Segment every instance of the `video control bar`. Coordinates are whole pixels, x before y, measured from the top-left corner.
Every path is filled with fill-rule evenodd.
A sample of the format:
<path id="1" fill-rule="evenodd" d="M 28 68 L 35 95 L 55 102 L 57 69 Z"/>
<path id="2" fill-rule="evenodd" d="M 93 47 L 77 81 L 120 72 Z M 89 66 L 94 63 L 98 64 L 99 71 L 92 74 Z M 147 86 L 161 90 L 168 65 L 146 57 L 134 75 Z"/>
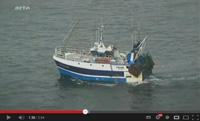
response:
<path id="1" fill-rule="evenodd" d="M 200 112 L 181 112 L 183 113 L 177 112 L 163 112 L 165 113 L 159 112 L 148 113 L 136 112 L 129 112 L 117 111 L 119 112 L 113 111 L 89 111 L 85 109 L 81 111 L 0 111 L 0 121 L 23 121 L 27 120 L 34 121 L 47 121 L 52 120 L 52 121 L 56 120 L 63 121 L 69 120 L 72 121 L 76 120 L 77 121 L 84 121 L 82 120 L 93 121 L 98 119 L 101 120 L 120 120 L 124 121 L 125 120 L 129 120 L 134 121 L 132 120 L 147 121 L 199 121 L 200 119 Z"/>

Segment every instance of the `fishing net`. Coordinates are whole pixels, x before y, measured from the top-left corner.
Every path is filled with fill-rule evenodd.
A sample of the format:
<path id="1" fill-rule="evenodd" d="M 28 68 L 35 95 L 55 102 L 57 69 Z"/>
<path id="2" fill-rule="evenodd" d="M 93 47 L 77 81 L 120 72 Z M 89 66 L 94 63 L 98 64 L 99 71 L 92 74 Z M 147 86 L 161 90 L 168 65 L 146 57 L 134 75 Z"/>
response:
<path id="1" fill-rule="evenodd" d="M 129 73 L 130 73 L 137 77 L 139 76 L 141 72 L 143 72 L 143 76 L 145 77 L 153 73 L 152 72 L 152 71 L 154 64 L 153 60 L 150 54 L 148 53 L 144 55 L 139 57 L 136 61 L 136 63 L 131 65 L 129 68 Z"/>

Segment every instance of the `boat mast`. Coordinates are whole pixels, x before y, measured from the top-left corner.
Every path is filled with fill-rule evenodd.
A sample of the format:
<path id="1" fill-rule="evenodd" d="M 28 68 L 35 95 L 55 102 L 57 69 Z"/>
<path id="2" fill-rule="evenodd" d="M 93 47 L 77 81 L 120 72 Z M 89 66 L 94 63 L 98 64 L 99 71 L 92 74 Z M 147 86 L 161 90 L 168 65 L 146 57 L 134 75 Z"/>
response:
<path id="1" fill-rule="evenodd" d="M 131 34 L 132 44 L 132 51 L 134 48 L 134 38 L 133 40 L 134 36 L 133 38 L 133 33 Z"/>
<path id="2" fill-rule="evenodd" d="M 97 27 L 96 32 L 96 42 L 100 41 L 98 39 L 98 33 L 99 29 Z"/>
<path id="3" fill-rule="evenodd" d="M 132 51 L 134 48 L 134 43 L 136 44 L 137 43 L 136 32 L 135 30 L 132 35 Z M 134 37 L 133 38 L 133 36 L 134 36 Z M 134 41 L 135 41 L 136 42 L 134 42 Z"/>
<path id="4" fill-rule="evenodd" d="M 103 40 L 103 27 L 104 29 L 103 23 L 100 28 L 100 37 L 99 42 L 100 44 Z"/>

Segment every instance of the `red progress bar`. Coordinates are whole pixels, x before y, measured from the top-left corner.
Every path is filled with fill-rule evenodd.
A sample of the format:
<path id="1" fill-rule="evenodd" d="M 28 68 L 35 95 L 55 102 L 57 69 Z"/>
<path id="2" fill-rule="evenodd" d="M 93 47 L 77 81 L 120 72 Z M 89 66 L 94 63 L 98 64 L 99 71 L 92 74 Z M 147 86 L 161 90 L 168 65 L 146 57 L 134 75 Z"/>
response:
<path id="1" fill-rule="evenodd" d="M 32 113 L 39 113 L 37 114 L 41 113 L 45 113 L 49 114 L 49 113 L 53 114 L 57 113 L 56 114 L 62 113 L 67 114 L 83 114 L 83 111 L 0 111 L 0 114 L 7 113 L 7 114 L 16 113 L 29 113 L 27 114 Z"/>

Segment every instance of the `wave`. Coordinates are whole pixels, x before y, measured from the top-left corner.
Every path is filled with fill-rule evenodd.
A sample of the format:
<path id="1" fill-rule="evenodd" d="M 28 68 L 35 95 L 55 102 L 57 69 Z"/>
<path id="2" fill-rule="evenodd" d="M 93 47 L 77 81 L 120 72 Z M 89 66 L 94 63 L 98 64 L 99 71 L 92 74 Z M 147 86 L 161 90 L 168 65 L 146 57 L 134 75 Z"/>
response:
<path id="1" fill-rule="evenodd" d="M 200 76 L 198 75 L 186 75 L 184 76 L 172 74 L 168 74 L 168 75 L 161 76 L 157 75 L 153 75 L 149 76 L 150 77 L 145 80 L 147 83 L 153 83 L 153 84 L 162 86 L 163 85 L 165 86 L 170 84 L 171 83 L 175 81 L 177 82 L 178 81 L 183 82 L 181 81 L 195 80 L 193 81 L 198 80 L 200 79 Z"/>

